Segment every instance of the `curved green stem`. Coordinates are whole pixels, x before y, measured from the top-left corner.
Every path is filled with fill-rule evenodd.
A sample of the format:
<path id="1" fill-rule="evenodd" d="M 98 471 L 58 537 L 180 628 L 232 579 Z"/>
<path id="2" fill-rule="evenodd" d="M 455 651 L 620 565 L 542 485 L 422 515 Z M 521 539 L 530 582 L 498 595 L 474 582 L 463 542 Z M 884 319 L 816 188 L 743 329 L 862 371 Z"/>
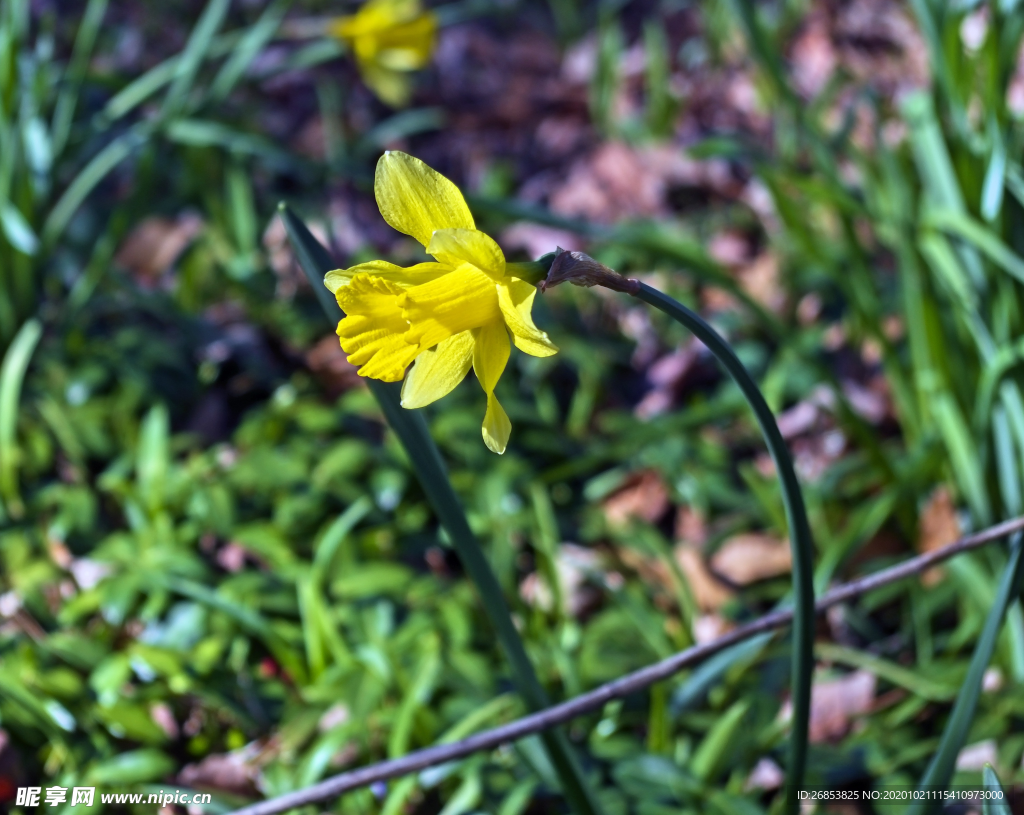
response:
<path id="1" fill-rule="evenodd" d="M 716 357 L 739 387 L 754 412 L 780 478 L 793 556 L 794 633 L 792 691 L 793 718 L 787 791 L 787 809 L 795 813 L 798 808 L 797 793 L 804 779 L 807 752 L 814 635 L 813 541 L 799 483 L 793 468 L 788 449 L 774 418 L 758 387 L 729 344 L 701 317 L 672 298 L 640 282 L 638 289 L 632 292 L 637 298 L 662 311 L 691 331 Z"/>

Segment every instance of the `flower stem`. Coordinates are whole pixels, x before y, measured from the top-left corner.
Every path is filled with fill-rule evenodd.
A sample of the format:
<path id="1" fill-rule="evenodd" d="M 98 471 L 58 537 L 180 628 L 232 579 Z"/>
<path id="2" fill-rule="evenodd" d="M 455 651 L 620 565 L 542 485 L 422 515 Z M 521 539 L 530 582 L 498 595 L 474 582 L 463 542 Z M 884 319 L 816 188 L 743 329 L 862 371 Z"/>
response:
<path id="1" fill-rule="evenodd" d="M 757 385 L 731 347 L 703 318 L 674 299 L 640 282 L 634 296 L 665 313 L 692 332 L 716 357 L 739 387 L 754 413 L 780 478 L 793 556 L 792 578 L 794 601 L 794 620 L 791 694 L 793 713 L 787 793 L 787 811 L 796 812 L 798 808 L 797 794 L 804 781 L 807 752 L 814 635 L 813 541 L 800 487 L 786 445 L 774 418 Z"/>
<path id="2" fill-rule="evenodd" d="M 451 485 L 443 459 L 430 434 L 421 412 L 400 408 L 400 384 L 367 379 L 367 383 L 380 405 L 387 421 L 405 447 L 418 479 L 442 526 L 447 532 L 461 563 L 478 591 L 485 611 L 509 662 L 514 686 L 530 712 L 542 711 L 550 704 L 512 620 L 512 616 L 499 584 L 470 528 L 461 504 Z M 280 211 L 298 258 L 299 264 L 314 290 L 327 317 L 335 324 L 344 316 L 335 299 L 322 283 L 323 274 L 336 267 L 326 251 L 291 210 L 281 204 Z M 562 793 L 575 815 L 600 815 L 601 810 L 564 732 L 556 729 L 543 732 L 540 736 L 562 788 Z"/>

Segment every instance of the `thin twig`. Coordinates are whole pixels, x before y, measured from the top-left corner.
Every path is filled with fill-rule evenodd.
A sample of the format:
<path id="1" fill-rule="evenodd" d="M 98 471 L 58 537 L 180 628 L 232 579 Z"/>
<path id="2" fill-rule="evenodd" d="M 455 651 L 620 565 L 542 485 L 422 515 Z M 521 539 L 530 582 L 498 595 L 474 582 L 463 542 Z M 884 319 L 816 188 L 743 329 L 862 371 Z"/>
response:
<path id="1" fill-rule="evenodd" d="M 753 636 L 775 630 L 789 624 L 794 616 L 791 608 L 770 613 L 737 628 L 710 642 L 691 647 L 659 662 L 615 680 L 565 702 L 456 742 L 429 747 L 398 758 L 342 773 L 307 788 L 237 810 L 231 815 L 277 815 L 290 809 L 332 798 L 354 789 L 408 774 L 512 742 L 569 721 L 576 717 L 600 708 L 608 702 L 632 694 Z M 836 587 L 821 597 L 815 606 L 818 613 L 869 591 L 917 574 L 944 560 L 1024 529 L 1024 516 L 993 526 L 943 547 L 910 559 L 898 565 Z"/>

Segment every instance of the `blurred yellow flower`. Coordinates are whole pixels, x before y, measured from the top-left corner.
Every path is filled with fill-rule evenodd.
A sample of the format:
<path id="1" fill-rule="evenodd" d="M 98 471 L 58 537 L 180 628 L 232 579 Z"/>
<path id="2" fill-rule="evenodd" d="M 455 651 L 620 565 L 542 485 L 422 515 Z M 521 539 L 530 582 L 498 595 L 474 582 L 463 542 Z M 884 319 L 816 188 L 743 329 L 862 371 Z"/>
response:
<path id="1" fill-rule="evenodd" d="M 409 72 L 423 68 L 429 61 L 434 48 L 438 20 L 432 13 L 423 10 L 419 0 L 368 0 L 355 15 L 339 18 L 330 25 L 330 33 L 341 39 L 352 49 L 364 82 L 382 101 L 399 108 L 407 103 L 413 89 Z"/>
<path id="2" fill-rule="evenodd" d="M 515 275 L 515 264 L 507 264 L 501 249 L 492 238 L 476 229 L 474 220 L 457 186 L 419 160 L 402 152 L 385 152 L 377 164 L 374 188 L 379 209 L 388 225 L 418 240 L 436 260 L 404 268 L 379 260 L 328 273 L 324 280 L 347 316 L 337 326 L 341 345 L 360 375 L 387 381 L 400 381 L 408 365 L 415 362 L 402 387 L 402 406 L 420 408 L 448 394 L 467 374 L 471 365 L 488 398 L 482 430 L 484 441 L 493 452 L 504 453 L 512 425 L 493 392 L 510 356 L 509 333 L 518 348 L 539 358 L 552 355 L 559 349 L 533 323 L 531 313 L 536 287 Z"/>

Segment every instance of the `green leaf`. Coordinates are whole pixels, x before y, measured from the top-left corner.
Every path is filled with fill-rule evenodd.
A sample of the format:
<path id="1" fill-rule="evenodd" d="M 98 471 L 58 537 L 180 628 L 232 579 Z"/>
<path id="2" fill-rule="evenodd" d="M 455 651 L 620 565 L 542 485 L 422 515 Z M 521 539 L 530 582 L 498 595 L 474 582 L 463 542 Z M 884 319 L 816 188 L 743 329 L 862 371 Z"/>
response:
<path id="1" fill-rule="evenodd" d="M 993 798 L 986 798 L 982 800 L 982 815 L 1012 815 L 1012 811 L 1007 803 L 997 775 L 990 764 L 986 764 L 983 771 L 983 781 L 986 792 L 992 794 Z"/>
<path id="2" fill-rule="evenodd" d="M 972 219 L 968 215 L 950 210 L 936 210 L 927 212 L 924 221 L 925 225 L 940 229 L 961 237 L 975 246 L 994 263 L 1019 281 L 1024 282 L 1024 260 L 1015 253 L 985 226 Z"/>
<path id="3" fill-rule="evenodd" d="M 269 161 L 285 165 L 294 165 L 298 162 L 293 156 L 277 147 L 271 142 L 259 136 L 239 131 L 218 122 L 200 119 L 179 119 L 167 124 L 165 131 L 167 138 L 176 143 L 200 147 L 217 147 L 236 154 L 250 154 L 260 156 Z"/>
<path id="4" fill-rule="evenodd" d="M 351 532 L 359 523 L 373 508 L 372 502 L 367 496 L 362 496 L 346 509 L 331 525 L 324 533 L 316 545 L 312 567 L 312 574 L 319 580 L 330 573 L 331 564 L 340 546 Z"/>
<path id="5" fill-rule="evenodd" d="M 1001 211 L 1004 193 L 1007 159 L 1006 150 L 998 126 L 994 122 L 990 128 L 994 142 L 991 156 L 985 175 L 981 193 L 980 212 L 985 221 L 992 223 Z"/>
<path id="6" fill-rule="evenodd" d="M 184 105 L 185 99 L 191 88 L 198 70 L 211 48 L 215 34 L 220 27 L 230 6 L 230 0 L 210 0 L 203 11 L 175 68 L 173 81 L 160 111 L 160 119 L 165 121 L 181 111 Z"/>
<path id="7" fill-rule="evenodd" d="M 943 732 L 939 746 L 919 784 L 919 789 L 946 789 L 955 770 L 957 758 L 967 739 L 981 692 L 984 674 L 991 661 L 1006 611 L 1011 602 L 1019 595 L 1023 564 L 1021 534 L 1017 533 L 1012 538 L 1011 551 L 995 597 L 974 651 L 968 671 Z M 916 815 L 936 811 L 938 802 L 915 802 L 908 810 L 908 815 Z"/>
<path id="8" fill-rule="evenodd" d="M 277 32 L 283 18 L 293 0 L 276 0 L 269 4 L 255 24 L 244 34 L 218 73 L 210 88 L 210 100 L 216 103 L 226 99 L 253 60 Z"/>
<path id="9" fill-rule="evenodd" d="M 892 684 L 906 689 L 925 699 L 939 702 L 948 701 L 954 698 L 957 690 L 955 686 L 944 684 L 912 670 L 870 654 L 843 646 L 827 643 L 817 643 L 815 648 L 818 658 L 863 669 Z"/>
<path id="10" fill-rule="evenodd" d="M 12 247 L 26 255 L 33 256 L 38 249 L 39 241 L 31 226 L 19 210 L 11 202 L 6 202 L 0 208 L 0 224 Z"/>
<path id="11" fill-rule="evenodd" d="M 952 396 L 947 391 L 934 395 L 933 412 L 951 459 L 955 476 L 980 523 L 984 525 L 990 523 L 992 513 L 979 456 L 967 423 Z"/>
<path id="12" fill-rule="evenodd" d="M 736 702 L 714 723 L 695 752 L 690 762 L 690 769 L 695 776 L 703 781 L 711 782 L 723 758 L 727 753 L 736 736 L 750 707 L 750 700 L 743 699 Z"/>
<path id="13" fill-rule="evenodd" d="M 19 450 L 16 437 L 21 389 L 33 353 L 42 335 L 42 326 L 38 319 L 31 319 L 22 326 L 8 348 L 0 370 L 0 495 L 5 503 L 7 512 L 14 518 L 20 518 L 24 511 L 18 485 Z M 0 503 L 0 520 L 4 520 L 4 507 Z"/>
<path id="14" fill-rule="evenodd" d="M 146 781 L 155 781 L 175 770 L 176 762 L 160 750 L 150 748 L 126 752 L 92 766 L 85 772 L 85 780 L 90 784 L 101 786 L 116 785 L 120 788 Z"/>
<path id="15" fill-rule="evenodd" d="M 42 230 L 42 241 L 51 246 L 63 232 L 68 223 L 84 200 L 107 175 L 146 141 L 145 131 L 141 129 L 134 129 L 123 134 L 111 142 L 90 161 L 68 186 L 47 217 Z"/>
<path id="16" fill-rule="evenodd" d="M 71 61 L 66 72 L 54 110 L 51 129 L 52 137 L 52 151 L 54 155 L 60 155 L 67 141 L 80 92 L 82 81 L 88 68 L 90 57 L 108 5 L 108 0 L 89 0 L 77 33 Z"/>
<path id="17" fill-rule="evenodd" d="M 126 115 L 175 79 L 183 55 L 178 54 L 156 65 L 131 82 L 109 100 L 99 115 L 100 124 L 110 124 Z M 207 54 L 207 59 L 214 59 L 231 52 L 236 46 L 239 39 L 236 34 L 232 33 L 217 38 L 213 41 Z"/>

